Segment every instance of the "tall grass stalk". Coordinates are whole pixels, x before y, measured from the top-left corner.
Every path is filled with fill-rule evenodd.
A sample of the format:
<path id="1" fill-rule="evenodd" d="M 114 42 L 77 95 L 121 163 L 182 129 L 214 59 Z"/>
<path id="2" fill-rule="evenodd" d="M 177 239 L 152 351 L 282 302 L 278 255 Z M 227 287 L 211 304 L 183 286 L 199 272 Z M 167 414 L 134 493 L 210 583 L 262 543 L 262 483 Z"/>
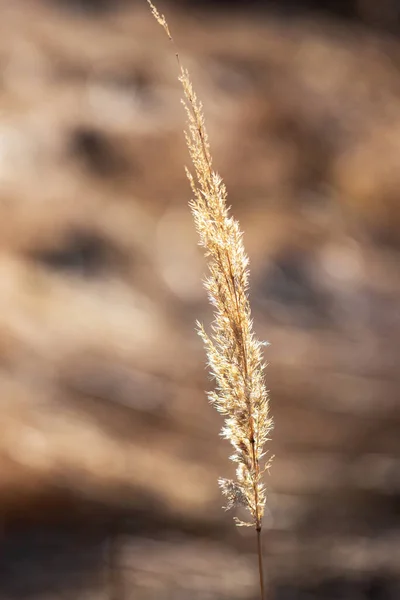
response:
<path id="1" fill-rule="evenodd" d="M 263 344 L 257 340 L 254 334 L 248 295 L 249 273 L 248 267 L 249 261 L 244 249 L 242 235 L 238 223 L 229 213 L 226 188 L 220 176 L 213 170 L 211 152 L 201 103 L 197 98 L 188 72 L 182 65 L 177 51 L 176 54 L 184 97 L 182 101 L 186 111 L 188 127 L 185 136 L 193 168 L 193 173 L 186 169 L 193 196 L 190 204 L 196 228 L 208 262 L 209 274 L 205 282 L 210 302 L 214 307 L 214 319 L 209 336 L 201 324 L 197 323 L 199 333 L 205 345 L 210 370 L 216 382 L 215 390 L 208 394 L 210 401 L 225 418 L 222 434 L 233 446 L 234 452 L 231 458 L 237 465 L 235 481 L 221 478 L 219 484 L 227 501 L 226 509 L 242 506 L 249 512 L 249 519 L 244 521 L 234 516 L 237 525 L 255 527 L 257 539 L 258 562 L 261 599 L 265 598 L 264 585 L 261 535 L 266 496 L 263 475 L 270 465 L 270 460 L 265 460 L 264 448 L 273 425 L 269 412 L 268 396 L 264 378 Z M 169 39 L 173 41 L 166 19 L 151 2 L 147 0 L 154 17 L 164 29 Z"/>

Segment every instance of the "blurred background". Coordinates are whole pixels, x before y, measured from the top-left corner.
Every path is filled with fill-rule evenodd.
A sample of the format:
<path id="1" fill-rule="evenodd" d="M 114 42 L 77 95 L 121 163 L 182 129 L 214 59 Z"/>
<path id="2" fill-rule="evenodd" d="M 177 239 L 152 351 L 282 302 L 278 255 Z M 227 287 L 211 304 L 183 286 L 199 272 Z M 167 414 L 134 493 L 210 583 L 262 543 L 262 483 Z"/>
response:
<path id="1" fill-rule="evenodd" d="M 233 474 L 229 445 L 218 436 L 222 419 L 208 404 L 203 390 L 211 389 L 202 345 L 194 330 L 195 318 L 209 324 L 212 316 L 200 282 L 206 270 L 187 205 L 190 194 L 182 165 L 189 163 L 182 132 L 184 122 L 174 52 L 142 0 L 0 0 L 0 26 L 0 598 L 49 600 L 258 599 L 254 531 L 235 528 L 230 514 L 224 512 L 216 478 Z M 235 216 L 239 218 L 252 266 L 251 297 L 257 335 L 269 341 L 267 379 L 276 427 L 269 450 L 276 455 L 268 482 L 268 507 L 263 538 L 269 600 L 397 600 L 400 596 L 400 264 L 400 2 L 394 0 L 179 1 L 161 4 L 205 108 L 216 168 L 224 176 Z"/>

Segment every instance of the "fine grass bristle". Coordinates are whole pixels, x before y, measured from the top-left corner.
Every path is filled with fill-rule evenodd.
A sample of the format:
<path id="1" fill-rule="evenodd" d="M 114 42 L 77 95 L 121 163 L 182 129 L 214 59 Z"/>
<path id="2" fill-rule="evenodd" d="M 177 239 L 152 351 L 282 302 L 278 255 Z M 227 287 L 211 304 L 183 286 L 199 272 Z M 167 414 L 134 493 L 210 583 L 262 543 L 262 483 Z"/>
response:
<path id="1" fill-rule="evenodd" d="M 215 307 L 211 335 L 206 333 L 202 325 L 198 323 L 198 331 L 205 344 L 209 366 L 216 383 L 216 390 L 209 393 L 209 400 L 226 419 L 221 434 L 234 446 L 234 453 L 230 458 L 237 464 L 236 480 L 220 479 L 219 484 L 227 500 L 227 509 L 239 506 L 245 507 L 249 513 L 249 520 L 245 522 L 234 517 L 238 525 L 255 526 L 257 533 L 261 596 L 264 597 L 261 545 L 260 537 L 266 497 L 263 475 L 270 465 L 270 460 L 265 461 L 264 447 L 273 425 L 269 412 L 268 394 L 265 386 L 262 344 L 254 335 L 248 293 L 249 272 L 248 267 L 249 261 L 244 249 L 242 234 L 237 221 L 229 215 L 226 189 L 221 177 L 212 169 L 212 159 L 202 106 L 194 91 L 188 71 L 182 67 L 178 53 L 176 53 L 184 96 L 183 103 L 186 111 L 188 127 L 185 136 L 193 168 L 193 173 L 186 169 L 193 195 L 190 205 L 201 244 L 204 248 L 209 270 L 205 284 L 211 304 Z M 166 19 L 151 2 L 147 0 L 154 17 L 164 29 L 169 39 L 173 41 Z"/>

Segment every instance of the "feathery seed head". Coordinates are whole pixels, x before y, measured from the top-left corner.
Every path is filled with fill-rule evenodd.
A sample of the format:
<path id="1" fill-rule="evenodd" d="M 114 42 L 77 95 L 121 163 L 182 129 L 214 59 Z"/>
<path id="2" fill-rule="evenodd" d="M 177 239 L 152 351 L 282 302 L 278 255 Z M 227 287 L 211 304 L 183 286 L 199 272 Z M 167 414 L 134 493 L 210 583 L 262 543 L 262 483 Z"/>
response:
<path id="1" fill-rule="evenodd" d="M 254 526 L 260 532 L 266 499 L 262 476 L 269 467 L 271 459 L 262 467 L 261 462 L 265 454 L 263 449 L 273 425 L 269 412 L 268 396 L 264 380 L 264 366 L 262 354 L 262 343 L 255 338 L 248 295 L 249 275 L 248 267 L 249 261 L 244 249 L 242 233 L 236 220 L 230 216 L 227 204 L 227 191 L 221 178 L 212 168 L 212 158 L 202 107 L 194 91 L 188 71 L 182 67 L 177 54 L 184 97 L 182 101 L 186 112 L 188 126 L 185 137 L 193 167 L 193 173 L 186 169 L 193 196 L 189 203 L 201 245 L 204 249 L 209 269 L 209 275 L 204 284 L 215 313 L 210 337 L 201 324 L 197 323 L 198 331 L 205 345 L 210 370 L 215 380 L 216 389 L 208 394 L 209 401 L 226 419 L 221 435 L 231 442 L 235 452 L 231 458 L 237 464 L 236 481 L 220 479 L 219 484 L 227 501 L 227 509 L 237 506 L 245 507 L 250 513 L 252 521 L 245 523 L 236 519 L 238 525 Z M 148 1 L 154 17 L 172 39 L 165 17 Z"/>

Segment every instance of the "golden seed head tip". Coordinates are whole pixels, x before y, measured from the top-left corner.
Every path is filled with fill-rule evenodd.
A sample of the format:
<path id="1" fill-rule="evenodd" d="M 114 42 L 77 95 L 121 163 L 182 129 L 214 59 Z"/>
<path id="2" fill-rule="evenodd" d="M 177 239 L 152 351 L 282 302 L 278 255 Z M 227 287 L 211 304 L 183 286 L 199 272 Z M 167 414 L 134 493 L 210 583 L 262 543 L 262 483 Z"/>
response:
<path id="1" fill-rule="evenodd" d="M 152 15 L 156 20 L 164 29 L 170 40 L 172 40 L 172 37 L 169 30 L 168 24 L 164 15 L 159 13 L 158 9 L 156 7 L 151 1 L 152 0 L 147 0 L 148 3 L 150 7 Z"/>

